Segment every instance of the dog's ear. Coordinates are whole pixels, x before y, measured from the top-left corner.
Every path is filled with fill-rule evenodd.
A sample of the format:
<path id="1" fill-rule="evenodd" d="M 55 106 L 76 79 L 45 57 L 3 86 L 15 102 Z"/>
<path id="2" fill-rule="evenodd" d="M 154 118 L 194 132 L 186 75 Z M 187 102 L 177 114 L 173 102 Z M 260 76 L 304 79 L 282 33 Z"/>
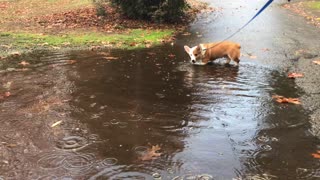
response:
<path id="1" fill-rule="evenodd" d="M 190 47 L 189 47 L 185 45 L 184 48 L 185 50 L 189 55 L 190 51 Z"/>

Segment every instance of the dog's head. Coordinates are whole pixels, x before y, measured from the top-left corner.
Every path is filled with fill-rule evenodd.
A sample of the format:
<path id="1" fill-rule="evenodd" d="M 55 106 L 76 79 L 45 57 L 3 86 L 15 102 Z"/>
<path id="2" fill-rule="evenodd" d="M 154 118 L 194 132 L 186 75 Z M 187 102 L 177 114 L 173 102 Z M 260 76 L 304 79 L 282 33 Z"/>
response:
<path id="1" fill-rule="evenodd" d="M 193 64 L 202 64 L 203 55 L 203 51 L 200 46 L 195 46 L 191 48 L 185 45 L 184 48 L 186 52 L 187 52 L 190 57 L 190 62 Z"/>

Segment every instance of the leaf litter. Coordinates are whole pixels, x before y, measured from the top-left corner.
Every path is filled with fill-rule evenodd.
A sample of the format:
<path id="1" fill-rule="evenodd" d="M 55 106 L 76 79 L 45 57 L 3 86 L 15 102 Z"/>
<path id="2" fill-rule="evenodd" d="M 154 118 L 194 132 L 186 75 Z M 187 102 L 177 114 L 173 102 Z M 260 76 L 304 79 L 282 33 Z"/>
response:
<path id="1" fill-rule="evenodd" d="M 304 75 L 300 73 L 289 73 L 288 76 L 288 78 L 294 79 L 297 78 L 304 77 Z"/>
<path id="2" fill-rule="evenodd" d="M 320 159 L 320 151 L 319 150 L 315 153 L 310 154 L 315 158 L 318 159 Z"/>
<path id="3" fill-rule="evenodd" d="M 296 105 L 301 104 L 300 100 L 297 98 L 287 98 L 283 96 L 275 95 L 273 95 L 272 98 L 279 103 L 283 103 L 298 104 Z"/>

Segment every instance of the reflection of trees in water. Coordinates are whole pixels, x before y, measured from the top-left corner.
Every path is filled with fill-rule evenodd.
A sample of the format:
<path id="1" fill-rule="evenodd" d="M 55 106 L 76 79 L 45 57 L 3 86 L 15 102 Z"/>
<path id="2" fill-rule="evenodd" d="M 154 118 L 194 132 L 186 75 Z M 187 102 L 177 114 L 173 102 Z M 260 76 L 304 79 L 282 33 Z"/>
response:
<path id="1" fill-rule="evenodd" d="M 170 61 L 161 56 L 145 58 L 148 56 L 147 51 L 133 52 L 120 52 L 113 53 L 113 56 L 120 56 L 122 60 L 115 62 L 102 63 L 97 65 L 97 61 L 87 61 L 76 66 L 79 73 L 79 77 L 76 81 L 77 90 L 73 94 L 75 100 L 72 105 L 80 111 L 73 113 L 73 117 L 79 119 L 88 126 L 91 132 L 98 134 L 99 138 L 108 141 L 97 148 L 97 151 L 103 156 L 117 157 L 120 165 L 126 165 L 122 171 L 124 172 L 129 171 L 143 172 L 150 175 L 156 170 L 166 170 L 173 166 L 180 166 L 173 158 L 176 153 L 182 151 L 184 147 L 183 139 L 188 136 L 187 119 L 185 119 L 190 97 L 187 96 L 189 90 L 183 86 L 184 80 L 184 72 L 174 72 L 174 67 Z M 140 152 L 135 149 L 138 147 L 146 148 L 156 144 L 160 145 L 162 156 L 155 160 L 147 161 L 143 161 L 139 160 Z M 107 176 L 109 172 L 105 172 Z"/>

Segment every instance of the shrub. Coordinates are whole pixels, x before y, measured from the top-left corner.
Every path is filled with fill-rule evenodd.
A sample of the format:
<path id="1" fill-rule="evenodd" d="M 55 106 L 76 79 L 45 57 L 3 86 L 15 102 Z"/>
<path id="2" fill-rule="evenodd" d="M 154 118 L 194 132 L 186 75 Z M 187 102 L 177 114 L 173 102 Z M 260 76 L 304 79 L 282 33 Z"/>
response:
<path id="1" fill-rule="evenodd" d="M 150 20 L 158 22 L 177 22 L 183 14 L 183 11 L 186 6 L 186 4 L 185 0 L 111 0 L 113 4 L 114 4 L 120 7 L 122 11 L 126 16 L 130 18 L 139 19 Z"/>

